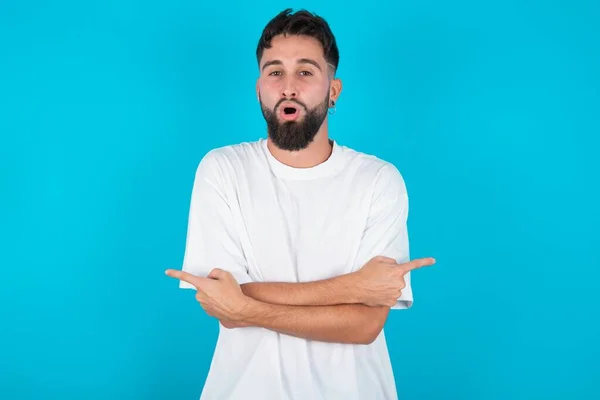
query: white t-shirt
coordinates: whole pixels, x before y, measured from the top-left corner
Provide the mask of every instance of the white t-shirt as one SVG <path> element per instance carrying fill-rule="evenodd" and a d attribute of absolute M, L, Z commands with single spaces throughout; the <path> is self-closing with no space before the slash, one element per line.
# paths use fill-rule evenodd
<path fill-rule="evenodd" d="M 294 168 L 277 161 L 268 149 L 266 138 L 254 142 L 237 144 L 212 150 L 202 159 L 196 173 L 191 200 L 188 231 L 183 270 L 204 277 L 215 267 L 230 271 L 240 284 L 251 282 L 305 282 L 325 279 L 357 270 L 376 255 L 383 255 L 404 263 L 409 260 L 409 245 L 407 231 L 408 199 L 404 180 L 396 167 L 385 161 L 334 143 L 331 156 L 323 164 L 310 168 Z M 201 396 L 201 400 L 337 400 L 357 400 L 398 399 L 384 332 L 370 345 L 329 343 L 307 340 L 256 327 L 227 329 L 220 325 L 220 331 L 209 373 Z M 406 287 L 393 309 L 405 309 L 413 305 L 410 274 L 406 274 Z M 181 281 L 180 288 L 194 288 Z"/>

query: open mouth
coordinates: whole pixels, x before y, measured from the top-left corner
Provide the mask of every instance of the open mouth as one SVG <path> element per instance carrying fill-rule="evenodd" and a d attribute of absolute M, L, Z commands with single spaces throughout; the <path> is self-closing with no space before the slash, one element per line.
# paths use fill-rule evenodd
<path fill-rule="evenodd" d="M 294 120 L 298 117 L 300 113 L 298 108 L 291 106 L 285 106 L 287 107 L 282 107 L 280 113 L 282 119 L 290 121 L 290 120 Z"/>

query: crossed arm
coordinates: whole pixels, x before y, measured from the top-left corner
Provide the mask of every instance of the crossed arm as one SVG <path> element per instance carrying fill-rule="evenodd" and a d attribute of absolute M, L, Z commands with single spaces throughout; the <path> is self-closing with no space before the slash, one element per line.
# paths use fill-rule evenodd
<path fill-rule="evenodd" d="M 382 306 L 371 307 L 360 303 L 356 288 L 352 286 L 353 278 L 350 273 L 332 279 L 303 283 L 249 283 L 241 285 L 243 294 L 258 301 L 251 303 L 253 308 L 248 313 L 251 317 L 246 320 L 250 324 L 297 337 L 327 342 L 366 344 L 372 343 L 383 329 L 390 307 Z"/>
<path fill-rule="evenodd" d="M 433 258 L 416 259 L 402 264 L 396 264 L 395 260 L 379 256 L 370 260 L 358 271 L 330 279 L 306 283 L 245 283 L 239 285 L 231 272 L 215 268 L 204 278 L 183 271 L 167 270 L 167 275 L 178 279 L 197 289 L 196 298 L 207 313 L 216 318 L 227 328 L 256 326 L 298 337 L 327 342 L 366 344 L 373 342 L 381 332 L 391 306 L 395 304 L 405 286 L 405 277 L 411 270 L 435 263 Z"/>

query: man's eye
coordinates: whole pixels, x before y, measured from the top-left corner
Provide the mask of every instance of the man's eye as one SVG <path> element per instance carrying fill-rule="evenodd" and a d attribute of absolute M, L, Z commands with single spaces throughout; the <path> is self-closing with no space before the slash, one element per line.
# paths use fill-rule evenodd
<path fill-rule="evenodd" d="M 273 76 L 277 76 L 281 75 L 281 71 L 273 71 L 268 75 Z"/>
<path fill-rule="evenodd" d="M 309 71 L 301 71 L 300 74 L 305 76 L 309 76 L 313 74 Z"/>

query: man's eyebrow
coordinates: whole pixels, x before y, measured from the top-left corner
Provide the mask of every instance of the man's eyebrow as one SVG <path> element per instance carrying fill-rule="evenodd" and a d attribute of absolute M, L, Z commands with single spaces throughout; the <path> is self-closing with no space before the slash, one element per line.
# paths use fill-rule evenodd
<path fill-rule="evenodd" d="M 283 64 L 281 60 L 273 60 L 266 62 L 262 67 L 263 72 L 265 68 L 272 65 L 281 65 Z"/>
<path fill-rule="evenodd" d="M 298 65 L 299 64 L 310 64 L 321 70 L 321 68 L 319 64 L 314 60 L 306 58 L 302 58 L 297 60 Z M 280 60 L 270 60 L 272 61 L 267 61 L 262 67 L 263 72 L 265 70 L 264 69 L 272 65 L 281 65 L 284 63 Z"/>
<path fill-rule="evenodd" d="M 310 64 L 314 66 L 320 70 L 321 70 L 321 68 L 317 62 L 311 59 L 303 58 L 302 58 L 298 60 L 298 63 L 305 64 Z"/>

